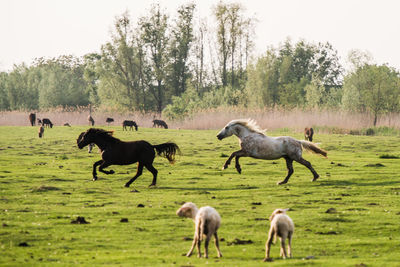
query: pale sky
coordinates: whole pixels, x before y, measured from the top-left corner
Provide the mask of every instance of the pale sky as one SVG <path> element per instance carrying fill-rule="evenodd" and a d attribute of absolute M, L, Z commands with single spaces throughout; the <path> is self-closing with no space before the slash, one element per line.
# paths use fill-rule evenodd
<path fill-rule="evenodd" d="M 394 0 L 242 0 L 224 2 L 240 2 L 246 9 L 247 15 L 256 17 L 258 21 L 256 26 L 254 39 L 256 46 L 256 54 L 262 54 L 270 45 L 277 46 L 289 37 L 295 42 L 304 39 L 308 42 L 316 43 L 329 41 L 340 54 L 342 65 L 346 63 L 347 54 L 352 48 L 370 52 L 378 64 L 386 63 L 400 71 L 400 1 Z M 138 18 L 147 15 L 150 7 L 155 1 L 135 0 L 0 0 L 0 71 L 10 71 L 14 64 L 20 64 L 24 62 L 30 66 L 33 59 L 39 57 L 55 57 L 72 54 L 79 57 L 87 53 L 99 52 L 100 46 L 108 41 L 110 37 L 110 30 L 116 16 L 128 10 L 135 24 Z M 209 23 L 213 22 L 211 10 L 218 2 L 210 0 L 197 0 L 196 3 L 200 17 L 205 17 Z M 172 17 L 176 16 L 176 8 L 183 3 L 194 1 L 176 0 L 159 0 L 158 2 Z"/>

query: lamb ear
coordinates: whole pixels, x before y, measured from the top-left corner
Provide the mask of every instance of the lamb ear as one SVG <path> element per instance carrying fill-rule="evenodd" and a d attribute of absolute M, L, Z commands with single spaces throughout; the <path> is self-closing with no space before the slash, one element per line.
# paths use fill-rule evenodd
<path fill-rule="evenodd" d="M 179 214 L 186 215 L 186 213 L 191 209 L 188 207 L 182 207 L 184 208 L 180 208 L 178 211 Z"/>

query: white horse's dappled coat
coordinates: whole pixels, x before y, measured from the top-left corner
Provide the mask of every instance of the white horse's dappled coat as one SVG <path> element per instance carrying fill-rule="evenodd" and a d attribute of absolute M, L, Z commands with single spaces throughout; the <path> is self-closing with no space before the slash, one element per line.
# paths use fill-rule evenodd
<path fill-rule="evenodd" d="M 218 133 L 217 138 L 220 140 L 230 136 L 235 135 L 239 138 L 241 149 L 233 153 L 226 162 L 223 169 L 227 168 L 234 156 L 235 158 L 237 172 L 241 173 L 241 168 L 239 162 L 239 157 L 251 157 L 259 159 L 274 160 L 282 157 L 286 160 L 288 171 L 287 177 L 278 184 L 286 184 L 293 172 L 292 162 L 294 160 L 307 167 L 313 173 L 314 177 L 313 181 L 319 178 L 319 176 L 312 167 L 309 162 L 302 158 L 302 150 L 303 148 L 322 155 L 326 157 L 327 152 L 321 149 L 314 144 L 308 141 L 298 140 L 288 136 L 276 137 L 267 137 L 257 125 L 254 120 L 246 119 L 242 119 L 238 120 L 233 120 L 230 122 Z"/>

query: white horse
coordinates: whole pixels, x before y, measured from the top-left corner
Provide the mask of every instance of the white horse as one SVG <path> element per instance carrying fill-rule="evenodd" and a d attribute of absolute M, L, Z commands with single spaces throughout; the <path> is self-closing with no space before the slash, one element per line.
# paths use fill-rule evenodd
<path fill-rule="evenodd" d="M 229 136 L 236 135 L 240 140 L 241 149 L 232 153 L 231 155 L 225 163 L 222 169 L 226 169 L 229 165 L 235 156 L 235 166 L 238 172 L 241 173 L 241 168 L 239 162 L 239 157 L 251 157 L 259 159 L 272 160 L 278 159 L 282 157 L 285 158 L 288 171 L 286 178 L 282 181 L 278 182 L 278 184 L 286 184 L 293 173 L 293 160 L 307 167 L 312 173 L 314 177 L 312 181 L 316 181 L 319 177 L 317 173 L 313 168 L 309 162 L 302 158 L 302 150 L 303 148 L 322 155 L 326 157 L 328 153 L 309 141 L 297 140 L 291 137 L 286 136 L 278 137 L 267 137 L 257 125 L 254 120 L 248 119 L 240 119 L 230 121 L 218 134 L 217 137 L 220 140 Z"/>

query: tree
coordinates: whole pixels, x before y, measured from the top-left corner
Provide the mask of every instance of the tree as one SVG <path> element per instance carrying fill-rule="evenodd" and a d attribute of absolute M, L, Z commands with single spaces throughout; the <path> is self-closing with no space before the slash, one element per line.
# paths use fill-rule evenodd
<path fill-rule="evenodd" d="M 140 97 L 139 82 L 139 64 L 137 48 L 135 45 L 135 39 L 133 33 L 131 22 L 128 12 L 124 12 L 121 16 L 116 17 L 114 25 L 114 30 L 112 34 L 112 41 L 102 46 L 100 76 L 101 82 L 99 92 L 102 102 L 130 109 L 134 109 L 139 107 Z"/>
<path fill-rule="evenodd" d="M 373 124 L 375 127 L 379 116 L 386 112 L 398 111 L 400 92 L 400 77 L 397 71 L 385 65 L 370 65 L 366 64 L 359 68 L 354 72 L 345 77 L 343 102 L 344 106 L 348 109 L 360 111 L 369 111 L 373 116 Z"/>
<path fill-rule="evenodd" d="M 56 59 L 51 59 L 40 62 L 36 65 L 40 68 L 41 76 L 39 86 L 39 102 L 40 108 L 49 108 L 59 106 L 65 107 L 70 106 L 85 106 L 89 104 L 89 96 L 86 89 L 87 84 L 83 77 L 83 66 L 78 58 L 71 56 L 62 56 Z"/>
<path fill-rule="evenodd" d="M 8 106 L 11 110 L 20 109 L 26 109 L 30 110 L 39 108 L 38 101 L 38 85 L 40 81 L 40 74 L 35 67 L 27 67 L 24 63 L 20 65 L 15 65 L 13 69 L 7 76 L 2 76 L 5 80 L 3 83 L 5 86 L 3 90 L 7 99 L 3 100 L 3 103 Z"/>
<path fill-rule="evenodd" d="M 147 85 L 156 102 L 156 109 L 160 114 L 166 103 L 167 89 L 165 85 L 166 75 L 166 67 L 168 63 L 167 51 L 168 47 L 167 26 L 168 16 L 162 13 L 159 4 L 155 4 L 151 9 L 148 17 L 142 17 L 139 22 L 142 32 L 141 38 L 143 39 L 146 49 L 145 53 L 149 55 L 148 64 L 152 75 L 147 77 L 149 78 Z"/>
<path fill-rule="evenodd" d="M 10 109 L 10 106 L 8 101 L 7 92 L 8 74 L 9 73 L 4 72 L 0 72 L 0 110 L 6 110 Z"/>
<path fill-rule="evenodd" d="M 84 66 L 83 65 L 84 73 L 83 77 L 87 84 L 87 89 L 86 87 L 87 92 L 89 95 L 89 100 L 90 104 L 99 105 L 100 103 L 100 98 L 98 94 L 98 84 L 100 80 L 100 76 L 98 71 L 97 70 L 99 62 L 101 62 L 101 55 L 100 55 L 96 53 L 91 53 L 83 56 Z"/>
<path fill-rule="evenodd" d="M 270 49 L 253 64 L 249 64 L 247 68 L 247 72 L 248 78 L 246 85 L 246 93 L 249 100 L 249 105 L 254 105 L 260 107 L 269 106 L 273 106 L 279 104 L 279 93 L 278 91 L 279 73 L 277 69 L 277 57 L 274 50 Z"/>
<path fill-rule="evenodd" d="M 310 107 L 321 107 L 326 99 L 325 91 L 325 87 L 324 87 L 322 82 L 317 78 L 313 76 L 312 82 L 305 86 L 305 88 L 307 105 Z"/>
<path fill-rule="evenodd" d="M 193 35 L 193 13 L 196 5 L 192 3 L 190 4 L 183 5 L 178 8 L 178 17 L 172 30 L 172 37 L 170 52 L 171 63 L 169 76 L 171 91 L 173 91 L 174 95 L 178 96 L 186 91 L 186 83 L 189 78 L 189 68 L 188 64 L 189 58 L 189 53 L 194 36 Z"/>
<path fill-rule="evenodd" d="M 243 78 L 243 62 L 247 63 L 250 52 L 253 47 L 252 37 L 254 34 L 253 30 L 254 26 L 252 18 L 245 18 L 243 14 L 244 9 L 242 5 L 235 3 L 225 4 L 220 1 L 214 9 L 214 15 L 217 22 L 217 32 L 216 30 L 218 49 L 218 57 L 220 61 L 221 77 L 222 87 L 227 86 L 229 76 L 230 74 L 230 83 L 231 87 L 237 87 L 240 83 L 236 74 L 239 69 L 239 77 Z M 229 59 L 231 64 L 230 69 L 230 73 L 228 73 L 228 63 Z"/>

